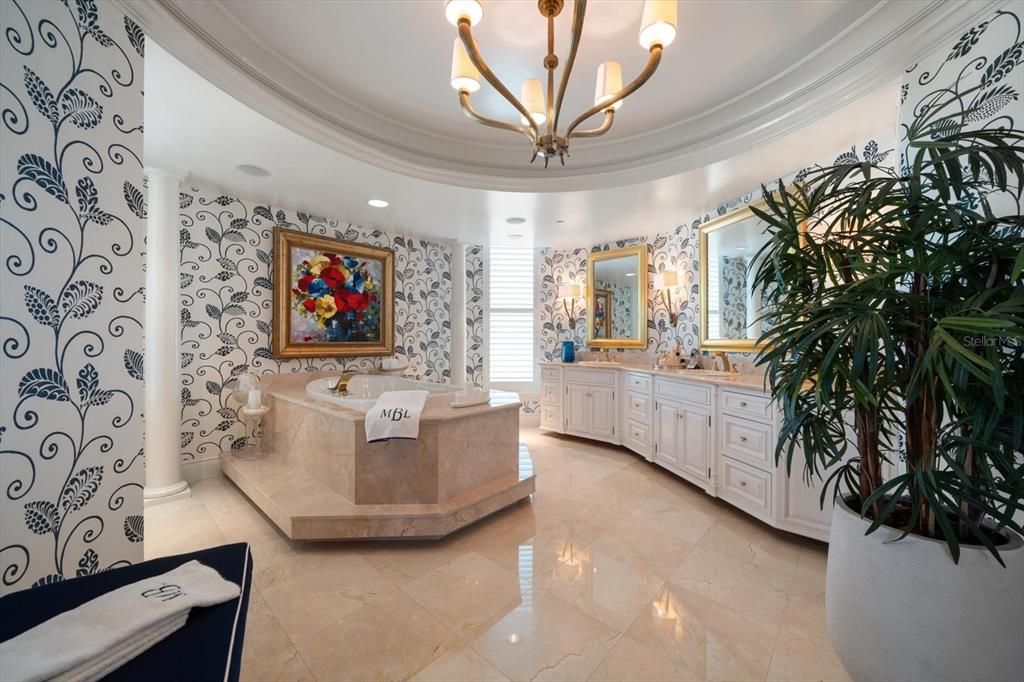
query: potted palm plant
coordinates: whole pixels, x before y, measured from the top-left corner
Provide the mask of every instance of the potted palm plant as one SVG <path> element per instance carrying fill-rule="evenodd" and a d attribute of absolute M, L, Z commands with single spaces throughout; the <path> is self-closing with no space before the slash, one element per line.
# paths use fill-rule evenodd
<path fill-rule="evenodd" d="M 1015 680 L 1024 677 L 1024 545 L 1020 539 L 1024 487 L 1024 219 L 1019 215 L 1024 164 L 1024 132 L 1010 129 L 970 129 L 986 99 L 974 89 L 935 100 L 906 130 L 904 162 L 899 170 L 856 161 L 810 170 L 796 184 L 764 190 L 765 208 L 753 210 L 766 224 L 770 239 L 760 253 L 753 286 L 763 295 L 766 349 L 758 356 L 783 415 L 775 457 L 793 474 L 826 479 L 825 494 L 836 496 L 828 560 L 826 597 L 828 630 L 838 653 L 853 677 L 876 680 Z"/>

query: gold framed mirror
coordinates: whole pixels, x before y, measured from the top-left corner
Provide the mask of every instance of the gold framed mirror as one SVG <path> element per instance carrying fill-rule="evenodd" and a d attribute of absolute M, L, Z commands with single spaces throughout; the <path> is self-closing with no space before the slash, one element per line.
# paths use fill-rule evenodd
<path fill-rule="evenodd" d="M 764 233 L 765 223 L 756 217 L 748 204 L 699 227 L 699 346 L 701 350 L 736 352 L 756 352 L 764 346 L 756 341 L 762 333 L 761 307 L 759 293 L 752 291 L 751 283 L 758 264 L 755 257 L 769 237 Z M 752 207 L 765 208 L 764 201 L 752 203 Z"/>
<path fill-rule="evenodd" d="M 648 248 L 646 243 L 638 246 L 588 253 L 586 278 L 587 286 L 586 298 L 587 312 L 587 346 L 598 348 L 647 349 L 647 338 Z"/>

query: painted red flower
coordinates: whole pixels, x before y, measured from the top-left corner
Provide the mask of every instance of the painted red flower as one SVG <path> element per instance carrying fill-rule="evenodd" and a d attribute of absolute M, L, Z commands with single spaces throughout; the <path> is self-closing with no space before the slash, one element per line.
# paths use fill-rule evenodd
<path fill-rule="evenodd" d="M 341 272 L 335 267 L 331 266 L 322 270 L 320 274 L 321 279 L 332 289 L 336 289 L 344 283 L 344 277 Z"/>
<path fill-rule="evenodd" d="M 324 253 L 324 256 L 328 258 L 332 266 L 336 266 L 342 264 L 342 259 L 335 254 L 331 253 Z"/>
<path fill-rule="evenodd" d="M 305 309 L 309 312 L 315 312 L 316 306 L 316 301 L 313 299 L 308 299 L 302 302 Z"/>
<path fill-rule="evenodd" d="M 297 285 L 298 289 L 302 292 L 308 291 L 310 285 L 315 278 L 311 275 L 306 274 L 298 280 Z"/>

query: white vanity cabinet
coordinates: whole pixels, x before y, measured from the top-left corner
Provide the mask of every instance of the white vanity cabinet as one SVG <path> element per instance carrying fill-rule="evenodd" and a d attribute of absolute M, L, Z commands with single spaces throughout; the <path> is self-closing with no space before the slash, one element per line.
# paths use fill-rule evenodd
<path fill-rule="evenodd" d="M 542 368 L 541 425 L 543 429 L 622 445 L 726 502 L 775 527 L 827 542 L 832 507 L 819 508 L 820 480 L 808 485 L 804 480 L 802 458 L 797 455 L 792 478 L 787 475 L 784 462 L 776 466 L 774 455 L 780 418 L 769 395 L 749 384 L 708 381 L 667 372 L 617 365 L 602 367 L 543 363 Z"/>
<path fill-rule="evenodd" d="M 593 439 L 617 443 L 619 434 L 617 400 L 619 373 L 613 370 L 566 367 L 551 372 L 552 368 L 545 368 L 542 372 L 542 428 Z"/>

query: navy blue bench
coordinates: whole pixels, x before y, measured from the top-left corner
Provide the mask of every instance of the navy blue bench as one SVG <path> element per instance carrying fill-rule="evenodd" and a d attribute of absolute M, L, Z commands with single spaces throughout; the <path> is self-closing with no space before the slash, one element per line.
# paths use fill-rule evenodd
<path fill-rule="evenodd" d="M 252 576 L 252 558 L 247 543 L 236 543 L 175 556 L 159 558 L 97 574 L 46 585 L 13 593 L 0 599 L 0 641 L 5 641 L 61 613 L 126 584 L 169 571 L 193 559 L 217 570 L 224 578 L 241 586 L 240 598 L 211 607 L 193 609 L 185 626 L 109 675 L 104 680 L 129 682 L 150 681 L 238 681 Z"/>

